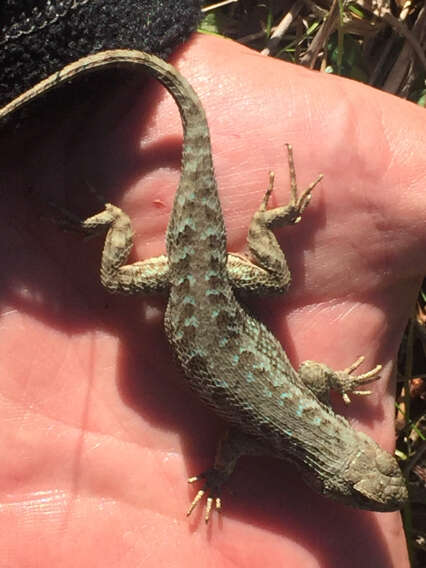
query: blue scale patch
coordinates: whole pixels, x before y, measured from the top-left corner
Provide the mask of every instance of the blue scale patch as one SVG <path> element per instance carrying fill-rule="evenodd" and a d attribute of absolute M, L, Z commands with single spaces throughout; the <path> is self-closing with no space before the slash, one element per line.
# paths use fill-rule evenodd
<path fill-rule="evenodd" d="M 272 395 L 272 391 L 265 386 L 264 387 L 264 395 L 268 398 L 272 398 L 273 394 Z"/>
<path fill-rule="evenodd" d="M 194 315 L 192 315 L 184 320 L 184 326 L 187 327 L 193 327 L 197 328 L 199 324 L 198 318 Z"/>
<path fill-rule="evenodd" d="M 218 296 L 222 294 L 222 291 L 217 289 L 209 289 L 206 291 L 206 295 L 209 296 L 214 296 L 214 295 Z"/>
<path fill-rule="evenodd" d="M 201 240 L 205 240 L 213 236 L 215 237 L 218 236 L 218 232 L 216 228 L 212 226 L 209 226 L 209 227 L 201 232 Z"/>
<path fill-rule="evenodd" d="M 207 271 L 206 272 L 204 278 L 207 281 L 211 279 L 211 278 L 215 278 L 219 276 L 219 272 L 216 270 L 211 269 Z"/>
<path fill-rule="evenodd" d="M 176 254 L 176 258 L 179 259 L 184 259 L 189 256 L 190 257 L 194 256 L 195 251 L 193 247 L 189 245 L 186 245 L 180 249 Z"/>
<path fill-rule="evenodd" d="M 192 287 L 196 284 L 196 280 L 193 275 L 186 274 L 188 275 L 180 276 L 178 277 L 176 281 L 176 286 L 180 286 L 186 282 L 188 282 L 190 286 L 191 287 Z"/>
<path fill-rule="evenodd" d="M 190 359 L 194 359 L 199 358 L 204 359 L 206 358 L 206 354 L 204 350 L 200 348 L 198 348 L 190 354 Z"/>
<path fill-rule="evenodd" d="M 303 403 L 305 402 L 300 401 L 296 410 L 296 415 L 299 417 L 301 417 L 306 410 L 312 410 L 313 407 L 310 401 Z"/>
<path fill-rule="evenodd" d="M 246 381 L 249 383 L 255 382 L 256 381 L 256 377 L 254 375 L 251 371 L 249 371 L 246 376 Z"/>
<path fill-rule="evenodd" d="M 225 380 L 223 380 L 215 379 L 215 385 L 219 388 L 223 388 L 225 389 L 229 388 L 229 383 Z"/>
<path fill-rule="evenodd" d="M 177 198 L 177 203 L 181 206 L 185 205 L 186 202 L 194 202 L 196 198 L 195 192 L 193 191 L 190 192 L 186 194 L 178 193 Z"/>
<path fill-rule="evenodd" d="M 177 198 L 177 204 L 182 207 L 188 202 L 195 202 L 196 197 L 194 192 L 191 192 L 185 195 L 178 193 Z"/>
<path fill-rule="evenodd" d="M 188 217 L 186 217 L 182 222 L 182 228 L 179 230 L 182 232 L 186 226 L 196 231 L 197 228 L 195 223 L 194 218 Z"/>
<path fill-rule="evenodd" d="M 297 408 L 296 411 L 296 415 L 299 417 L 301 417 L 303 413 L 304 409 L 305 411 L 305 405 L 304 407 L 303 403 L 299 403 Z"/>

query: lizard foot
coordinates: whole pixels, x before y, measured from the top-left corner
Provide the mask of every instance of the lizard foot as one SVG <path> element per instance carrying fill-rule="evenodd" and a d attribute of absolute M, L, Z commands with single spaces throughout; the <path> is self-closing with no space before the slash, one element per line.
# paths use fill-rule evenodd
<path fill-rule="evenodd" d="M 268 202 L 273 191 L 275 175 L 272 171 L 269 174 L 269 184 L 261 204 L 254 216 L 250 227 L 250 231 L 256 231 L 257 225 L 262 224 L 270 228 L 273 227 L 296 224 L 301 220 L 302 214 L 308 205 L 311 199 L 313 190 L 322 179 L 323 175 L 321 174 L 299 195 L 297 184 L 292 147 L 290 144 L 286 144 L 288 155 L 288 163 L 290 178 L 290 197 L 287 205 L 277 207 L 273 209 L 268 209 Z"/>
<path fill-rule="evenodd" d="M 372 394 L 372 391 L 368 390 L 356 390 L 358 386 L 370 383 L 380 379 L 380 372 L 382 369 L 382 365 L 378 365 L 369 371 L 359 375 L 351 375 L 364 361 L 365 357 L 361 356 L 349 367 L 342 371 L 338 371 L 335 373 L 336 379 L 333 385 L 334 389 L 342 394 L 343 401 L 348 405 L 351 401 L 348 392 L 358 395 L 364 396 Z"/>
<path fill-rule="evenodd" d="M 341 394 L 345 404 L 349 404 L 351 400 L 348 393 L 361 396 L 370 395 L 373 391 L 365 390 L 358 390 L 359 386 L 378 380 L 382 369 L 382 365 L 378 365 L 369 371 L 359 375 L 351 374 L 364 362 L 365 357 L 361 356 L 349 367 L 340 371 L 335 371 L 326 365 L 312 361 L 304 361 L 299 368 L 299 374 L 303 381 L 322 402 L 326 404 L 330 404 L 329 393 L 331 389 Z"/>
<path fill-rule="evenodd" d="M 289 206 L 293 211 L 293 223 L 297 223 L 300 222 L 302 214 L 312 198 L 312 192 L 315 187 L 323 178 L 323 174 L 321 174 L 304 190 L 300 196 L 298 196 L 298 192 L 292 147 L 290 144 L 286 144 L 288 155 L 288 163 L 290 175 L 290 190 L 291 194 Z"/>
<path fill-rule="evenodd" d="M 206 494 L 207 498 L 204 519 L 207 524 L 209 521 L 211 512 L 213 508 L 220 513 L 221 509 L 221 500 L 219 496 L 221 488 L 228 476 L 228 475 L 214 467 L 210 467 L 207 471 L 188 479 L 188 483 L 194 483 L 200 481 L 205 481 L 203 488 L 198 491 L 189 508 L 185 516 L 189 516 Z"/>
<path fill-rule="evenodd" d="M 99 233 L 103 232 L 103 227 L 99 223 L 96 227 L 92 226 L 85 226 L 85 220 L 66 208 L 61 206 L 53 200 L 49 200 L 48 205 L 53 212 L 49 218 L 52 221 L 63 230 L 83 234 L 87 237 L 95 236 Z M 105 200 L 92 186 L 88 185 L 88 190 L 95 198 L 101 209 L 106 210 L 108 205 Z"/>
<path fill-rule="evenodd" d="M 48 205 L 51 210 L 51 212 L 47 218 L 61 229 L 65 231 L 76 232 L 81 233 L 82 231 L 81 227 L 82 219 L 71 211 L 70 210 L 59 205 L 55 202 L 49 199 Z"/>

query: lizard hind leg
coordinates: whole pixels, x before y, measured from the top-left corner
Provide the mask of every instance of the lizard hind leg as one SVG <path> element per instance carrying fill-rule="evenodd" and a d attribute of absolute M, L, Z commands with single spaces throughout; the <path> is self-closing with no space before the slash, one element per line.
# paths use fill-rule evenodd
<path fill-rule="evenodd" d="M 274 292 L 282 292 L 287 290 L 291 281 L 291 275 L 285 255 L 272 231 L 275 228 L 298 223 L 301 219 L 302 214 L 310 201 L 313 190 L 323 176 L 319 175 L 299 196 L 297 186 L 292 147 L 287 143 L 289 173 L 290 177 L 290 196 L 288 204 L 271 209 L 267 209 L 269 200 L 273 190 L 274 174 L 270 172 L 268 188 L 258 209 L 253 216 L 248 232 L 247 243 L 252 257 L 251 272 L 252 276 L 250 282 L 252 290 Z M 230 278 L 237 288 L 244 288 L 244 283 L 238 281 L 237 277 L 233 278 L 234 268 L 233 263 L 238 264 L 238 259 L 231 255 L 228 265 L 231 270 Z M 249 273 L 248 267 L 242 266 L 245 272 Z M 241 275 L 239 280 L 244 280 Z"/>
<path fill-rule="evenodd" d="M 206 504 L 204 518 L 205 522 L 208 523 L 213 508 L 220 513 L 222 506 L 220 494 L 223 486 L 232 474 L 239 458 L 245 455 L 263 455 L 267 452 L 254 438 L 238 430 L 231 428 L 219 442 L 214 465 L 201 474 L 188 479 L 188 483 L 194 483 L 200 481 L 204 481 L 204 485 L 196 494 L 186 514 L 188 517 L 206 495 Z"/>
<path fill-rule="evenodd" d="M 110 203 L 104 203 L 100 195 L 96 194 L 103 207 L 101 211 L 83 220 L 71 212 L 52 203 L 51 205 L 57 212 L 57 223 L 65 229 L 80 233 L 88 237 L 106 233 L 102 256 L 100 271 L 100 278 L 103 286 L 111 293 L 136 294 L 141 293 L 145 294 L 164 293 L 169 289 L 168 262 L 166 255 L 162 255 L 126 264 L 133 245 L 134 234 L 129 216 L 118 207 Z"/>

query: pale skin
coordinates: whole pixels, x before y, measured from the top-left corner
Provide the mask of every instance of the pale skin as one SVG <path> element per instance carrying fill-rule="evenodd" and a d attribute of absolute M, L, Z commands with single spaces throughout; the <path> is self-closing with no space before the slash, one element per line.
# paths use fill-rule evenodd
<path fill-rule="evenodd" d="M 88 183 L 129 214 L 136 234 L 136 259 L 164 253 L 164 234 L 179 173 L 180 123 L 174 102 L 154 80 L 142 94 L 118 93 L 77 132 L 72 121 L 55 129 L 29 153 L 10 159 L 2 169 L 6 206 L 2 208 L 3 310 L 0 343 L 2 370 L 1 444 L 3 457 L 0 518 L 0 539 L 11 565 L 96 566 L 157 566 L 160 561 L 177 567 L 198 564 L 201 553 L 206 566 L 360 566 L 408 566 L 399 513 L 368 513 L 336 504 L 309 491 L 292 465 L 274 460 L 249 459 L 242 461 L 222 496 L 223 514 L 206 529 L 199 510 L 188 520 L 184 514 L 196 490 L 184 480 L 211 465 L 216 442 L 224 426 L 187 391 L 173 361 L 162 328 L 163 300 L 108 295 L 97 282 L 102 237 L 85 242 L 77 234 L 65 234 L 41 216 L 47 209 L 27 195 L 28 188 L 85 216 L 100 210 L 98 200 L 86 190 Z M 391 452 L 394 439 L 392 361 L 423 273 L 426 226 L 425 168 L 420 142 L 425 120 L 421 108 L 352 82 L 318 74 L 261 57 L 246 48 L 216 38 L 196 37 L 172 61 L 196 89 L 206 110 L 212 135 L 213 154 L 228 233 L 228 250 L 243 251 L 248 223 L 268 184 L 268 170 L 273 169 L 276 175 L 272 207 L 287 201 L 289 188 L 285 143 L 291 141 L 300 189 L 307 186 L 319 173 L 325 174 L 299 224 L 277 232 L 293 272 L 293 286 L 287 296 L 253 301 L 251 305 L 282 342 L 295 366 L 308 357 L 342 370 L 363 353 L 367 360 L 359 373 L 383 363 L 382 380 L 367 387 L 375 392 L 369 397 L 353 397 L 349 409 L 333 398 L 334 406 Z"/>

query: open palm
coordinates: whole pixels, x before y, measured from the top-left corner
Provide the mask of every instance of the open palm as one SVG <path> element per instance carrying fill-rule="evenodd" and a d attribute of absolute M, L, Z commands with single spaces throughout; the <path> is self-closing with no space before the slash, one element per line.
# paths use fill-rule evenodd
<path fill-rule="evenodd" d="M 204 566 L 360 566 L 406 566 L 407 561 L 398 513 L 378 514 L 350 509 L 313 494 L 290 464 L 267 459 L 243 459 L 223 496 L 224 514 L 206 529 L 198 512 L 188 520 L 184 515 L 195 489 L 185 486 L 185 479 L 211 465 L 217 439 L 225 427 L 184 388 L 161 327 L 164 300 L 108 295 L 97 282 L 102 238 L 83 241 L 79 235 L 65 234 L 43 217 L 43 202 L 51 197 L 85 217 L 101 208 L 88 189 L 89 184 L 130 215 L 136 235 L 134 260 L 164 253 L 164 235 L 179 173 L 181 127 L 174 103 L 154 81 L 145 92 L 128 95 L 133 105 L 123 108 L 123 94 L 96 111 L 80 133 L 71 123 L 53 130 L 29 155 L 15 155 L 2 175 L 4 201 L 1 238 L 3 306 L 0 342 L 2 373 L 0 442 L 2 450 L 0 532 L 8 566 L 121 566 L 198 566 L 202 555 Z M 264 58 L 231 42 L 200 36 L 188 44 L 174 62 L 198 92 L 209 118 L 218 184 L 227 226 L 229 251 L 243 251 L 248 222 L 266 190 L 269 169 L 275 170 L 276 182 L 271 207 L 288 201 L 288 178 L 285 143 L 292 143 L 300 189 L 307 186 L 320 173 L 325 174 L 299 224 L 277 232 L 293 274 L 293 286 L 285 297 L 254 299 L 249 305 L 281 340 L 295 367 L 306 358 L 321 361 L 338 370 L 347 367 L 361 354 L 366 355 L 365 370 L 381 362 L 385 368 L 370 397 L 354 400 L 348 409 L 336 398 L 334 407 L 391 452 L 393 448 L 393 386 L 389 386 L 396 350 L 423 273 L 426 226 L 425 172 L 420 142 L 425 123 L 421 109 L 361 85 Z"/>

